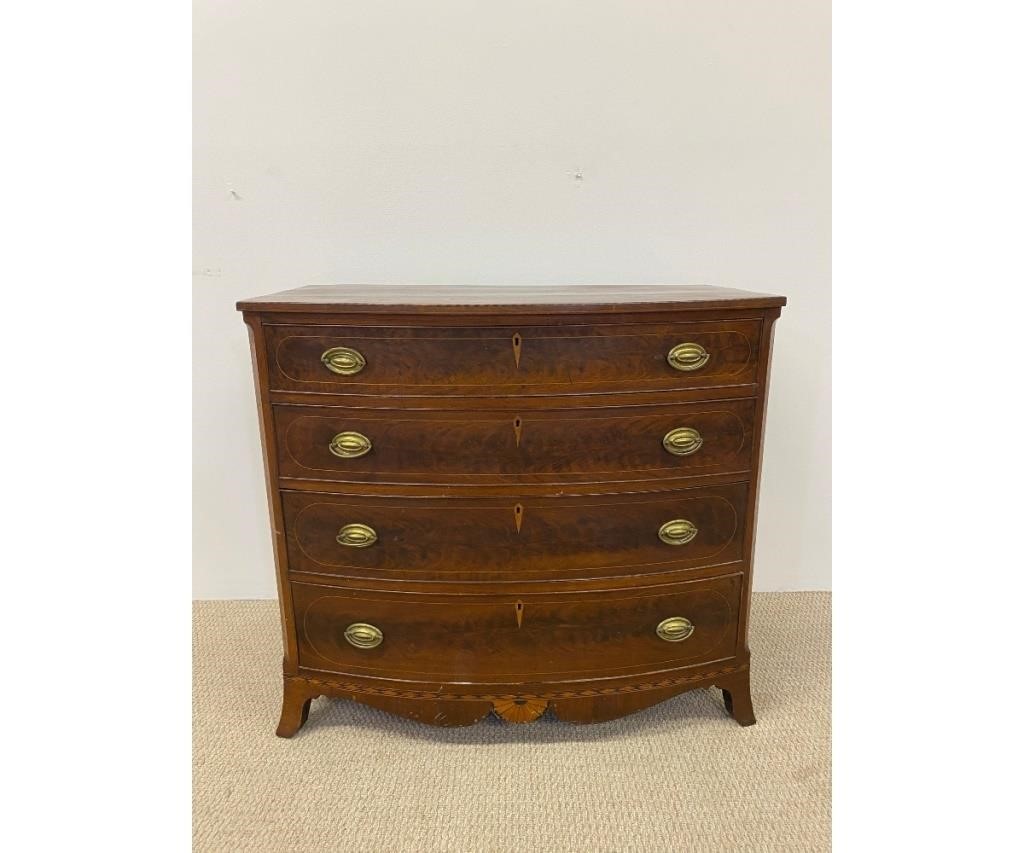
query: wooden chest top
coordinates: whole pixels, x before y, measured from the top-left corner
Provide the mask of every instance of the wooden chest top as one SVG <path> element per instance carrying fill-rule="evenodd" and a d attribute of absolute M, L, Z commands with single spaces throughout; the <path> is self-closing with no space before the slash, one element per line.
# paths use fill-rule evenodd
<path fill-rule="evenodd" d="M 330 313 L 379 313 L 409 314 L 428 313 L 471 314 L 496 310 L 506 314 L 531 314 L 539 309 L 548 314 L 584 313 L 593 314 L 630 312 L 759 308 L 780 307 L 786 305 L 786 297 L 735 289 L 698 285 L 654 284 L 492 285 L 398 285 L 343 284 L 309 286 L 239 301 L 237 308 L 243 311 Z"/>

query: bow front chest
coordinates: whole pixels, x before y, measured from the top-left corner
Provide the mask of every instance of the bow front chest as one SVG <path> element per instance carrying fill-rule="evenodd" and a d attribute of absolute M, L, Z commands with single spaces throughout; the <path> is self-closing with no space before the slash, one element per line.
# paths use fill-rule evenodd
<path fill-rule="evenodd" d="M 727 711 L 742 725 L 752 724 L 747 636 L 759 469 L 773 325 L 786 299 L 724 288 L 672 286 L 445 287 L 344 285 L 305 288 L 239 302 L 252 342 L 283 634 L 283 706 L 277 734 L 289 738 L 305 723 L 313 697 L 344 697 L 433 725 L 466 726 L 493 712 L 509 722 L 529 722 L 549 710 L 562 720 L 591 723 L 626 715 L 692 688 L 719 687 Z"/>

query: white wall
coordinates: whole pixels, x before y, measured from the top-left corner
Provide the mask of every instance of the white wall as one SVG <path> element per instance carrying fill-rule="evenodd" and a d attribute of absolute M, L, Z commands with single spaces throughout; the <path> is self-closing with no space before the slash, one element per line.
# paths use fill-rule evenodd
<path fill-rule="evenodd" d="M 830 347 L 829 4 L 824 0 L 596 0 L 513 2 L 282 0 L 256 3 L 199 1 L 195 8 L 194 593 L 197 598 L 274 597 L 273 567 L 246 330 L 233 306 L 236 299 L 309 283 L 644 282 L 711 283 L 786 294 L 791 302 L 777 325 L 756 558 L 757 589 L 827 589 L 830 585 Z"/>

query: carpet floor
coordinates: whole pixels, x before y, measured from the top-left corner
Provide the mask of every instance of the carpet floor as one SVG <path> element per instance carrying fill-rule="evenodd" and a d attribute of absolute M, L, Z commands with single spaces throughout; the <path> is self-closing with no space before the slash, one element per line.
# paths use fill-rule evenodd
<path fill-rule="evenodd" d="M 826 593 L 760 593 L 754 595 L 751 625 L 752 693 L 758 724 L 742 729 L 723 713 L 720 690 L 696 690 L 614 722 L 577 727 L 545 717 L 530 725 L 511 725 L 490 717 L 470 729 L 436 729 L 344 700 L 315 699 L 306 726 L 290 741 L 274 736 L 280 705 L 280 644 L 276 601 L 207 601 L 193 604 L 193 822 L 195 851 L 527 851 L 820 851 L 830 850 L 830 595 Z"/>

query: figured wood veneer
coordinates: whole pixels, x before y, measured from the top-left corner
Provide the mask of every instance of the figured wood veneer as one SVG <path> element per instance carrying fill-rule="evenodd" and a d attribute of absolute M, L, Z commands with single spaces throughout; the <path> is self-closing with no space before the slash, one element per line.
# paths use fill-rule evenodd
<path fill-rule="evenodd" d="M 758 479 L 772 328 L 785 298 L 717 288 L 676 286 L 434 287 L 344 285 L 301 289 L 238 303 L 250 330 L 273 529 L 284 652 L 284 697 L 278 735 L 291 736 L 304 724 L 315 695 L 341 696 L 434 725 L 467 725 L 492 712 L 508 722 L 530 722 L 548 711 L 569 722 L 595 722 L 631 713 L 689 689 L 718 685 L 727 709 L 740 724 L 753 724 L 746 639 Z M 351 457 L 334 438 L 345 433 L 366 436 L 370 449 Z M 686 630 L 657 632 L 662 624 L 686 626 Z M 677 453 L 662 443 L 675 431 Z"/>
<path fill-rule="evenodd" d="M 391 593 L 375 590 L 293 584 L 300 657 L 309 669 L 430 683 L 464 681 L 503 685 L 503 690 L 513 691 L 517 685 L 537 678 L 556 683 L 585 678 L 602 678 L 685 667 L 697 662 L 734 658 L 741 573 L 685 583 L 605 592 L 474 595 L 446 593 Z M 654 631 L 665 615 L 684 612 L 698 626 L 690 640 L 679 643 L 664 642 Z M 355 648 L 344 638 L 345 627 L 361 621 L 384 627 L 385 641 L 371 650 Z"/>
<path fill-rule="evenodd" d="M 283 492 L 290 570 L 341 576 L 386 579 L 497 580 L 605 577 L 673 571 L 742 561 L 748 484 L 744 482 L 667 492 L 568 498 L 524 498 L 515 504 L 507 498 L 400 499 Z M 683 547 L 666 547 L 657 534 L 664 522 L 684 517 L 697 527 L 697 536 Z M 351 523 L 367 524 L 378 536 L 376 543 L 366 548 L 339 547 L 335 537 L 341 527 Z"/>
<path fill-rule="evenodd" d="M 527 413 L 510 418 L 505 413 L 481 411 L 409 412 L 326 407 L 279 406 L 275 408 L 278 458 L 282 477 L 347 482 L 425 482 L 474 484 L 497 483 L 512 478 L 551 482 L 647 479 L 750 471 L 755 398 L 659 406 L 625 407 L 587 411 L 570 408 Z M 372 440 L 372 451 L 356 459 L 339 458 L 328 450 L 334 435 L 353 430 Z M 700 452 L 684 456 L 668 454 L 662 444 L 665 435 L 680 427 L 692 427 L 704 437 Z"/>
<path fill-rule="evenodd" d="M 436 328 L 272 325 L 267 327 L 271 386 L 275 390 L 316 391 L 422 392 L 472 395 L 479 392 L 536 393 L 564 391 L 582 386 L 592 393 L 624 387 L 683 388 L 706 384 L 744 384 L 752 382 L 756 368 L 760 326 L 759 319 L 727 322 L 700 321 L 676 324 L 531 326 L 518 328 L 512 336 L 503 328 Z M 689 372 L 670 369 L 665 356 L 681 339 L 701 345 L 709 352 L 709 360 L 699 371 Z M 367 360 L 364 368 L 354 375 L 344 377 L 323 369 L 320 355 L 336 347 L 353 348 Z"/>

